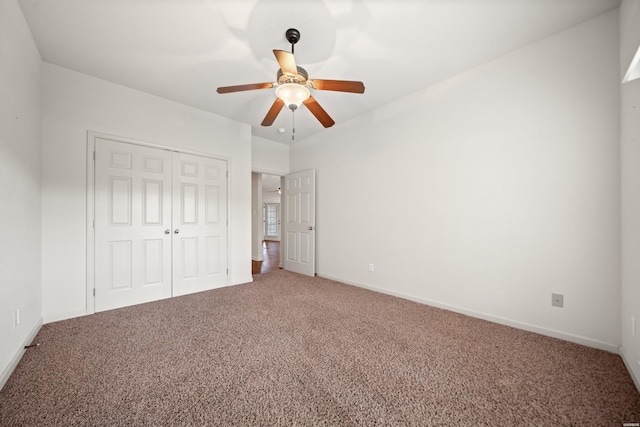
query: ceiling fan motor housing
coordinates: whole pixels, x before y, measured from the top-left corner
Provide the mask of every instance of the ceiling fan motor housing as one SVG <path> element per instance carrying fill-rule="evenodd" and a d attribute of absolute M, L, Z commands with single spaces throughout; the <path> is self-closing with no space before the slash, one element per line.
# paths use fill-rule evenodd
<path fill-rule="evenodd" d="M 297 75 L 293 76 L 285 73 L 280 69 L 278 71 L 276 81 L 277 79 L 278 84 L 291 83 L 296 83 L 304 85 L 307 85 L 308 79 L 308 74 L 304 68 L 297 66 Z"/>

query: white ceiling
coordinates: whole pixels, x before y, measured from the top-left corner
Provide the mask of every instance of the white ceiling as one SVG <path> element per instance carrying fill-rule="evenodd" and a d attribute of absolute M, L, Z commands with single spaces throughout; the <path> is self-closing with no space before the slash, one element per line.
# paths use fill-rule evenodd
<path fill-rule="evenodd" d="M 43 60 L 67 68 L 250 124 L 254 135 L 285 143 L 291 143 L 292 113 L 284 108 L 271 128 L 259 126 L 275 97 L 273 89 L 219 95 L 215 90 L 219 86 L 275 81 L 278 68 L 272 49 L 291 50 L 283 34 L 291 26 L 301 31 L 301 40 L 295 47 L 296 62 L 309 72 L 310 78 L 364 81 L 366 88 L 365 94 L 313 91 L 314 96 L 339 125 L 347 120 L 557 32 L 618 7 L 619 0 L 19 0 Z M 305 107 L 296 112 L 296 140 L 325 130 Z M 283 135 L 276 131 L 281 127 L 287 130 Z"/>
<path fill-rule="evenodd" d="M 263 193 L 276 192 L 280 187 L 280 177 L 276 175 L 262 174 L 262 185 Z"/>

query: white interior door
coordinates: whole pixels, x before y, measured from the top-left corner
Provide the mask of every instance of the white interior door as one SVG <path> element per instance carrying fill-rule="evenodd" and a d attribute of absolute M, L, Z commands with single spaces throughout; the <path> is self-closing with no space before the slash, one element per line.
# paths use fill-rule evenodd
<path fill-rule="evenodd" d="M 171 152 L 103 139 L 96 139 L 95 162 L 95 289 L 95 312 L 156 300 L 171 296 L 171 199 Z"/>
<path fill-rule="evenodd" d="M 288 270 L 311 276 L 315 276 L 315 170 L 309 170 L 285 176 L 285 214 L 284 218 L 285 226 L 285 244 L 284 268 Z"/>
<path fill-rule="evenodd" d="M 226 189 L 227 165 L 225 161 L 174 152 L 173 157 L 173 279 L 173 295 L 176 296 L 226 286 L 227 282 L 227 198 Z"/>
<path fill-rule="evenodd" d="M 210 289 L 227 285 L 227 165 L 226 161 L 100 138 L 95 138 L 94 198 L 94 259 L 94 305 L 97 312 Z"/>

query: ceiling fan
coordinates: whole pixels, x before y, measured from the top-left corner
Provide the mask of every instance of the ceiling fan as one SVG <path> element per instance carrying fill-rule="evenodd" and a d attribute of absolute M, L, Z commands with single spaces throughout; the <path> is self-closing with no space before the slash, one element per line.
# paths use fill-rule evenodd
<path fill-rule="evenodd" d="M 297 29 L 291 28 L 285 32 L 285 37 L 291 44 L 291 52 L 280 50 L 273 50 L 275 56 L 280 67 L 277 73 L 277 82 L 271 82 L 219 87 L 216 91 L 221 94 L 250 90 L 275 88 L 276 99 L 267 113 L 261 125 L 266 126 L 272 125 L 279 113 L 285 105 L 294 112 L 303 103 L 325 128 L 330 127 L 335 124 L 333 120 L 312 95 L 309 89 L 357 93 L 364 93 L 365 88 L 363 83 L 359 81 L 333 80 L 310 79 L 306 70 L 296 65 L 294 57 L 294 46 L 300 39 L 300 33 Z"/>

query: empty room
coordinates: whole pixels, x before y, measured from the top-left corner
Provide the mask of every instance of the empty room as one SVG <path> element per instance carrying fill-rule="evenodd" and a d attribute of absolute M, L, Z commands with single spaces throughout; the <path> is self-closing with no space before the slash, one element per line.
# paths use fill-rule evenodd
<path fill-rule="evenodd" d="M 6 226 L 0 249 L 0 425 L 638 425 L 640 418 L 640 0 L 131 0 L 3 0 L 0 4 L 0 218 Z"/>

